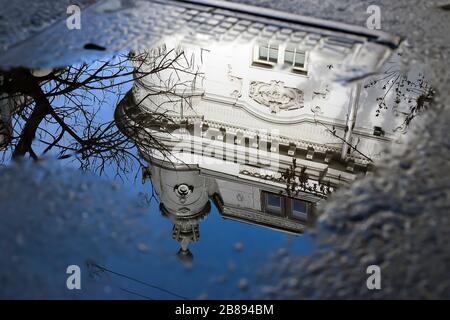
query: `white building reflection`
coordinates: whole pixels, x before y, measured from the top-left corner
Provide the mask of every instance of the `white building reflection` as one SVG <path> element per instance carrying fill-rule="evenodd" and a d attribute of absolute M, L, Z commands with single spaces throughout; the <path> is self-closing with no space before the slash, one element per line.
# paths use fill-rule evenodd
<path fill-rule="evenodd" d="M 135 53 L 135 85 L 116 110 L 116 119 L 123 131 L 136 141 L 142 156 L 150 163 L 152 183 L 161 203 L 161 213 L 174 221 L 173 238 L 181 244 L 180 255 L 189 256 L 188 244 L 199 240 L 199 224 L 210 212 L 210 199 L 214 202 L 223 217 L 300 235 L 307 225 L 314 221 L 316 205 L 338 187 L 349 184 L 361 175 L 370 173 L 376 160 L 380 158 L 384 148 L 396 138 L 394 130 L 400 123 L 388 114 L 376 117 L 373 105 L 364 102 L 366 97 L 372 95 L 357 82 L 350 84 L 339 83 L 336 79 L 354 77 L 377 70 L 392 52 L 388 46 L 369 41 L 365 36 L 337 30 L 270 26 L 255 23 L 253 36 L 248 39 L 215 41 L 199 32 L 188 36 L 164 38 L 151 50 Z"/>

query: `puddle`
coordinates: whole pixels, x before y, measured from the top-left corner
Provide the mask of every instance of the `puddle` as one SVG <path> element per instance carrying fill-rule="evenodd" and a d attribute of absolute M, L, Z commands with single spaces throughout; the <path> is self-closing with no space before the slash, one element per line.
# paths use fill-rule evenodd
<path fill-rule="evenodd" d="M 254 15 L 244 10 L 233 11 L 228 8 L 203 10 L 181 6 L 160 9 L 163 23 L 173 16 L 178 16 L 176 24 L 160 27 L 161 22 L 149 23 L 153 41 L 144 41 L 140 34 L 130 35 L 129 42 L 140 43 L 132 49 L 110 54 L 111 43 L 77 41 L 75 61 L 94 57 L 82 50 L 106 53 L 92 61 L 61 66 L 69 58 L 53 61 L 45 55 L 33 60 L 29 69 L 20 67 L 33 53 L 28 51 L 15 59 L 16 47 L 3 55 L 0 134 L 1 156 L 9 175 L 34 169 L 10 169 L 12 159 L 53 159 L 46 170 L 67 168 L 69 176 L 63 186 L 70 189 L 70 175 L 76 177 L 78 168 L 93 173 L 80 179 L 100 177 L 105 185 L 120 185 L 113 193 L 98 192 L 93 181 L 93 194 L 83 209 L 66 205 L 81 217 L 111 210 L 103 203 L 112 197 L 111 204 L 121 211 L 121 201 L 135 203 L 138 208 L 124 209 L 122 213 L 140 211 L 129 230 L 117 227 L 117 231 L 130 233 L 131 240 L 122 241 L 121 251 L 83 252 L 84 241 L 73 255 L 62 256 L 62 261 L 69 263 L 72 256 L 91 277 L 86 277 L 89 289 L 74 293 L 54 283 L 47 288 L 49 297 L 157 299 L 250 298 L 258 296 L 256 285 L 259 274 L 270 257 L 281 263 L 288 252 L 300 256 L 309 254 L 315 249 L 310 235 L 303 235 L 315 222 L 322 206 L 331 194 L 374 172 L 387 149 L 401 142 L 416 113 L 426 109 L 435 95 L 420 69 L 405 70 L 401 62 L 400 40 L 385 33 L 307 18 Z M 110 7 L 100 7 L 86 14 L 132 15 L 133 11 L 120 11 L 117 3 Z M 20 47 L 26 48 L 45 37 L 45 31 Z M 13 204 L 4 197 L 6 212 L 16 211 Z M 36 196 L 32 202 L 38 206 L 47 200 Z M 43 235 L 52 239 L 52 230 L 43 230 Z M 16 289 L 16 297 L 29 297 Z M 44 256 L 51 257 L 51 249 L 46 248 Z M 60 202 L 54 211 L 65 210 Z M 102 226 L 98 232 L 111 232 Z M 63 269 L 58 277 L 66 279 Z M 12 297 L 3 290 L 2 297 Z"/>

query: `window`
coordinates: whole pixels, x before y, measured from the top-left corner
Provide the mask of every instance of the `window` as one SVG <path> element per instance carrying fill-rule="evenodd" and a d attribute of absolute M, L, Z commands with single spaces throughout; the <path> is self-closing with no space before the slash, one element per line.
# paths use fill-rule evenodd
<path fill-rule="evenodd" d="M 268 62 L 277 63 L 278 59 L 278 52 L 279 48 L 278 45 L 270 44 L 271 43 L 267 43 L 260 46 L 259 47 L 259 60 L 268 61 Z"/>
<path fill-rule="evenodd" d="M 306 54 L 305 52 L 293 47 L 286 47 L 284 57 L 284 63 L 289 65 L 290 66 L 297 67 L 303 69 L 305 66 Z"/>
<path fill-rule="evenodd" d="M 263 202 L 263 211 L 269 214 L 275 214 L 275 215 L 302 221 L 307 222 L 312 211 L 313 204 L 309 202 L 267 192 L 262 192 Z"/>
<path fill-rule="evenodd" d="M 268 193 L 267 192 L 265 199 L 266 200 L 265 204 L 266 212 L 275 214 L 280 215 L 282 214 L 282 197 L 274 194 Z"/>
<path fill-rule="evenodd" d="M 378 126 L 375 126 L 374 129 L 373 135 L 376 136 L 384 136 L 384 132 L 382 128 Z"/>
<path fill-rule="evenodd" d="M 254 58 L 254 63 L 266 67 L 271 67 L 276 64 L 277 64 L 278 60 L 279 49 L 279 45 L 271 42 L 265 42 L 255 47 Z"/>
<path fill-rule="evenodd" d="M 296 199 L 291 199 L 292 206 L 292 217 L 299 220 L 306 221 L 308 220 L 309 204 L 308 202 Z"/>
<path fill-rule="evenodd" d="M 283 46 L 285 45 L 280 45 L 274 42 L 269 41 L 261 43 L 254 48 L 253 61 L 253 65 L 267 68 L 271 68 L 279 63 L 288 66 L 291 72 L 306 75 L 307 73 L 306 62 L 307 64 L 307 56 L 306 52 L 295 47 L 291 45 Z"/>

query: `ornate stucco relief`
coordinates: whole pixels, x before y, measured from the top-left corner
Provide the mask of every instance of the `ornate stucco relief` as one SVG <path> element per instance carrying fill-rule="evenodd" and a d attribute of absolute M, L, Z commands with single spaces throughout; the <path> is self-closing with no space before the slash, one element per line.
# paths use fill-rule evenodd
<path fill-rule="evenodd" d="M 231 65 L 228 65 L 228 78 L 232 85 L 232 91 L 228 94 L 232 97 L 236 99 L 240 98 L 242 95 L 242 91 L 243 79 L 232 74 L 232 69 Z"/>
<path fill-rule="evenodd" d="M 266 83 L 257 81 L 251 81 L 249 95 L 254 101 L 269 108 L 271 113 L 277 114 L 281 111 L 292 110 L 303 108 L 304 104 L 304 94 L 301 90 L 284 86 L 284 82 L 282 81 L 271 80 L 270 83 Z"/>
<path fill-rule="evenodd" d="M 325 87 L 318 89 L 320 90 L 313 91 L 312 99 L 326 100 L 329 98 L 330 90 L 328 85 L 323 86 Z"/>

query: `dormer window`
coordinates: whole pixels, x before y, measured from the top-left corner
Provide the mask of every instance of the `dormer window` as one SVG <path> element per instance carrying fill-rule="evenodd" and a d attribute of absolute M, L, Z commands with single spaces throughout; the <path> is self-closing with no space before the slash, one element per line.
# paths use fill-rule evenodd
<path fill-rule="evenodd" d="M 281 45 L 271 41 L 258 44 L 254 47 L 253 58 L 253 66 L 268 68 L 273 68 L 278 64 L 287 66 L 289 71 L 298 74 L 307 75 L 307 53 L 304 51 L 292 45 Z"/>
<path fill-rule="evenodd" d="M 292 68 L 292 71 L 298 73 L 305 74 L 307 73 L 306 68 L 306 52 L 299 49 L 291 46 L 287 46 L 284 51 L 284 64 L 287 65 Z"/>
<path fill-rule="evenodd" d="M 264 42 L 266 43 L 262 43 L 255 47 L 254 54 L 254 58 L 253 60 L 254 64 L 261 66 L 268 67 L 272 67 L 278 63 L 279 47 L 279 45 L 275 43 L 271 42 Z"/>

